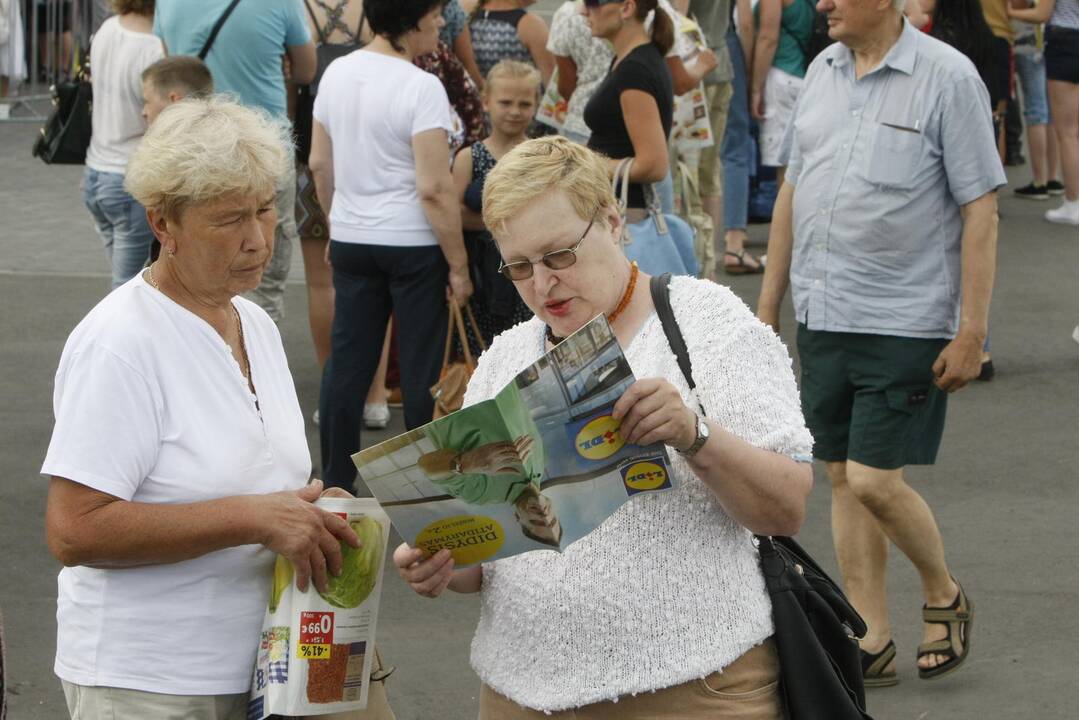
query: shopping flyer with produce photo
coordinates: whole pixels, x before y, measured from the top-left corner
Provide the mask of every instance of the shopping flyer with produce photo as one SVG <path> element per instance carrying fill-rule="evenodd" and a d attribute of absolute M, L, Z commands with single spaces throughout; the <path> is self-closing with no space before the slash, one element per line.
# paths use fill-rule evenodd
<path fill-rule="evenodd" d="M 598 316 L 520 373 L 493 398 L 481 402 L 353 455 L 361 480 L 379 502 L 404 540 L 430 554 L 449 548 L 458 567 L 541 549 L 562 550 L 594 529 L 635 494 L 670 490 L 675 485 L 664 445 L 639 446 L 626 443 L 619 433 L 619 422 L 610 415 L 616 402 L 635 379 L 622 351 L 604 316 Z"/>
<path fill-rule="evenodd" d="M 375 500 L 368 498 L 321 498 L 315 505 L 346 520 L 361 540 L 358 549 L 342 543 L 342 573 L 331 577 L 324 593 L 310 585 L 304 593 L 297 589 L 292 565 L 286 558 L 278 556 L 259 644 L 247 716 L 249 720 L 262 720 L 272 715 L 317 715 L 366 708 L 375 645 L 375 636 L 389 519 Z"/>

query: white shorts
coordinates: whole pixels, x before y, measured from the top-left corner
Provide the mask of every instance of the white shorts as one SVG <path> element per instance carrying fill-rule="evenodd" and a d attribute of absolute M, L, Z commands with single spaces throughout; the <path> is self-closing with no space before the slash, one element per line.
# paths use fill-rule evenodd
<path fill-rule="evenodd" d="M 784 136 L 794 111 L 795 105 L 803 83 L 803 79 L 793 76 L 773 66 L 767 76 L 764 89 L 764 119 L 760 126 L 759 140 L 761 155 L 761 164 L 765 166 L 779 166 Z"/>

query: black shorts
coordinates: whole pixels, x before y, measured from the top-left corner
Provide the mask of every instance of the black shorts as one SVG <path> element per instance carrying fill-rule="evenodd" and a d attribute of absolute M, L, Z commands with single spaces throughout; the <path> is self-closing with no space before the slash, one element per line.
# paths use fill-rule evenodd
<path fill-rule="evenodd" d="M 934 463 L 940 444 L 946 413 L 947 395 L 934 385 L 931 367 L 949 340 L 810 330 L 799 323 L 797 334 L 797 344 L 802 372 L 801 395 L 804 417 L 814 439 L 814 457 L 825 462 L 854 461 L 874 468 L 888 470 L 910 465 Z"/>
<path fill-rule="evenodd" d="M 1045 33 L 1045 62 L 1047 79 L 1079 84 L 1079 30 L 1054 26 L 1047 26 Z"/>

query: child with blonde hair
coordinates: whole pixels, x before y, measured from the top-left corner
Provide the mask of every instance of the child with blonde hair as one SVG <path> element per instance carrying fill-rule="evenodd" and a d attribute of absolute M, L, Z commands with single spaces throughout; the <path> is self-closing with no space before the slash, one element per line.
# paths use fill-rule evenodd
<path fill-rule="evenodd" d="M 489 344 L 494 336 L 532 316 L 511 282 L 499 273 L 501 255 L 482 219 L 482 197 L 484 182 L 488 173 L 502 156 L 527 139 L 526 133 L 537 111 L 541 92 L 541 75 L 534 66 L 519 61 L 503 60 L 492 67 L 487 76 L 483 94 L 483 101 L 492 131 L 487 138 L 459 151 L 454 161 L 453 178 L 461 203 L 462 221 L 474 289 L 470 303 L 485 344 Z M 473 352 L 479 353 L 480 346 L 472 328 L 468 326 L 469 343 Z"/>

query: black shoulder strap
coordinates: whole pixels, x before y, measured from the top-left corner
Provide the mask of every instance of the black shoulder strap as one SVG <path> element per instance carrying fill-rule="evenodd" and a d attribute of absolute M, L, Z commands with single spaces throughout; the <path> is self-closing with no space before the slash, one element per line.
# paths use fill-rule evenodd
<path fill-rule="evenodd" d="M 358 25 L 355 34 L 355 45 L 362 45 L 362 31 L 366 17 L 366 4 L 364 3 L 361 7 L 361 12 Z"/>
<path fill-rule="evenodd" d="M 675 354 L 677 361 L 690 389 L 694 390 L 696 386 L 692 374 L 688 351 L 684 338 L 676 319 L 670 302 L 669 285 L 671 277 L 670 272 L 659 276 L 652 276 L 650 283 L 652 299 L 669 344 Z M 759 535 L 754 535 L 762 552 L 770 551 L 775 552 L 771 537 Z M 698 405 L 702 414 L 706 414 L 703 404 L 698 396 Z"/>
<path fill-rule="evenodd" d="M 214 25 L 204 45 L 198 54 L 199 59 L 205 61 L 206 58 L 216 38 L 225 22 L 241 0 L 232 0 Z"/>
<path fill-rule="evenodd" d="M 311 6 L 309 0 L 303 0 L 305 6 L 309 15 L 316 32 L 319 44 L 326 44 L 326 37 L 322 27 Z"/>
<path fill-rule="evenodd" d="M 690 390 L 695 390 L 696 386 L 692 373 L 691 365 L 687 346 L 674 314 L 670 301 L 669 286 L 671 278 L 670 272 L 657 276 L 652 276 L 650 283 L 650 290 L 655 308 L 670 346 L 675 355 L 682 373 L 686 380 Z M 702 412 L 706 412 L 699 398 L 698 403 Z"/>

